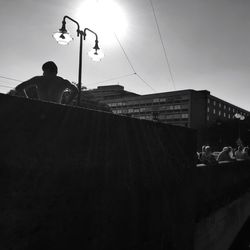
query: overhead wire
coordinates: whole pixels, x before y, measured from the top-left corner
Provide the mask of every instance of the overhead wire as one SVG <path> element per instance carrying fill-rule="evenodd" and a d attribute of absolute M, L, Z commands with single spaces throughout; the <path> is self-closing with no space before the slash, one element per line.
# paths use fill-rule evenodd
<path fill-rule="evenodd" d="M 1 78 L 14 81 L 21 82 L 23 81 L 16 79 L 4 76 L 0 75 L 0 79 Z"/>
<path fill-rule="evenodd" d="M 12 87 L 10 86 L 5 85 L 1 84 L 1 81 L 0 84 L 0 88 L 7 88 L 12 89 Z"/>
<path fill-rule="evenodd" d="M 14 83 L 4 80 L 0 79 L 0 83 L 2 84 L 9 85 L 11 88 L 13 84 Z"/>
<path fill-rule="evenodd" d="M 94 83 L 87 84 L 89 85 L 98 84 L 107 82 L 116 80 L 127 77 L 137 74 L 135 73 L 130 73 L 132 74 L 128 74 L 116 77 L 112 78 L 102 81 Z"/>
<path fill-rule="evenodd" d="M 134 73 L 136 73 L 135 69 L 132 64 L 127 54 L 120 41 L 116 33 L 114 32 L 115 37 L 124 54 L 124 55 L 126 58 L 130 66 Z"/>
<path fill-rule="evenodd" d="M 4 79 L 0 81 L 0 88 L 5 88 L 12 89 L 16 86 L 12 86 L 11 83 L 6 81 L 6 80 L 10 81 L 21 82 L 23 81 L 16 79 L 1 75 L 0 74 L 0 79 Z"/>
<path fill-rule="evenodd" d="M 149 0 L 152 8 L 152 10 L 154 17 L 157 28 L 158 33 L 162 46 L 164 53 L 165 58 L 168 68 L 172 83 L 174 90 L 176 90 L 175 82 L 174 79 L 171 67 L 167 53 L 167 50 L 165 45 L 164 44 L 161 32 L 158 21 L 155 10 L 152 0 Z"/>
<path fill-rule="evenodd" d="M 140 80 L 142 81 L 150 88 L 155 92 L 157 91 L 153 88 L 152 87 L 152 86 L 147 83 L 138 73 L 135 73 Z"/>
<path fill-rule="evenodd" d="M 148 83 L 136 72 L 134 66 L 133 66 L 131 61 L 128 56 L 125 50 L 120 41 L 115 32 L 114 33 L 115 37 L 118 43 L 122 50 L 124 55 L 128 62 L 135 75 L 143 82 L 152 90 L 155 92 L 157 91 Z"/>

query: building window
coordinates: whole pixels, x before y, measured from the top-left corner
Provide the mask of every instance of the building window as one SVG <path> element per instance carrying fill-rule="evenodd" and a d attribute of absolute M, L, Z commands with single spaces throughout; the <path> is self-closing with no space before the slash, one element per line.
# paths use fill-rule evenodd
<path fill-rule="evenodd" d="M 214 108 L 213 110 L 213 114 L 217 113 L 216 112 Z"/>
<path fill-rule="evenodd" d="M 116 114 L 121 114 L 122 112 L 122 110 L 116 109 L 118 110 L 114 110 L 113 113 Z"/>
<path fill-rule="evenodd" d="M 231 111 L 231 107 L 228 107 L 229 111 Z"/>
<path fill-rule="evenodd" d="M 207 102 L 209 105 L 210 103 L 210 99 L 208 97 Z"/>
<path fill-rule="evenodd" d="M 153 116 L 151 115 L 147 115 L 146 114 L 145 119 L 150 120 L 152 120 Z"/>
<path fill-rule="evenodd" d="M 229 120 L 231 117 L 229 113 L 228 116 Z"/>
<path fill-rule="evenodd" d="M 118 106 L 124 106 L 125 104 L 126 103 L 119 102 L 115 104 Z"/>
<path fill-rule="evenodd" d="M 226 109 L 226 105 L 224 105 L 224 111 Z"/>
<path fill-rule="evenodd" d="M 110 107 L 116 107 L 117 105 L 117 103 L 112 103 L 108 104 Z"/>
<path fill-rule="evenodd" d="M 218 114 L 219 114 L 220 117 L 221 115 L 221 111 L 220 110 Z"/>
<path fill-rule="evenodd" d="M 207 121 L 209 121 L 209 115 L 207 115 Z"/>
<path fill-rule="evenodd" d="M 182 104 L 181 107 L 181 109 L 188 109 L 188 104 Z"/>
<path fill-rule="evenodd" d="M 168 114 L 170 115 L 166 115 L 165 118 L 168 119 L 175 119 L 184 118 L 188 118 L 188 114 Z"/>
<path fill-rule="evenodd" d="M 186 113 L 187 114 L 181 114 L 181 118 L 185 119 L 189 117 L 190 116 Z"/>
<path fill-rule="evenodd" d="M 226 113 L 224 111 L 224 117 L 226 117 Z"/>
<path fill-rule="evenodd" d="M 144 108 L 143 106 L 141 109 L 140 107 L 140 112 L 145 112 L 146 110 L 145 106 Z"/>
<path fill-rule="evenodd" d="M 221 103 L 219 103 L 219 108 L 221 108 Z"/>
<path fill-rule="evenodd" d="M 213 101 L 213 105 L 216 106 L 216 101 Z"/>
<path fill-rule="evenodd" d="M 181 108 L 181 106 L 179 105 L 174 105 L 174 109 L 176 110 Z"/>
<path fill-rule="evenodd" d="M 208 114 L 210 110 L 208 106 L 207 109 Z"/>

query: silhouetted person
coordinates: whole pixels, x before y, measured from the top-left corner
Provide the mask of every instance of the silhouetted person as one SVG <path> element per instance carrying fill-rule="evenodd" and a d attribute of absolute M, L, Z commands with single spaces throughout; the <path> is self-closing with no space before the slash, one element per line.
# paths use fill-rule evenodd
<path fill-rule="evenodd" d="M 203 155 L 201 157 L 201 163 L 208 165 L 216 165 L 217 163 L 217 162 L 214 155 L 213 156 L 211 148 L 210 146 L 206 146 L 204 150 Z"/>
<path fill-rule="evenodd" d="M 241 145 L 239 145 L 237 150 L 235 152 L 235 158 L 238 160 L 243 159 L 243 146 Z"/>
<path fill-rule="evenodd" d="M 242 158 L 245 160 L 250 160 L 249 151 L 249 147 L 244 147 L 242 153 L 243 151 L 242 156 Z"/>
<path fill-rule="evenodd" d="M 205 151 L 206 145 L 203 145 L 202 147 L 202 151 L 200 152 L 198 152 L 198 158 L 201 163 L 202 163 L 203 159 L 203 158 L 205 155 Z"/>
<path fill-rule="evenodd" d="M 223 149 L 219 154 L 217 158 L 217 160 L 218 162 L 223 161 L 230 161 L 235 160 L 231 158 L 230 153 L 230 147 L 224 147 Z"/>
<path fill-rule="evenodd" d="M 35 86 L 36 90 L 38 99 L 51 102 L 60 103 L 61 103 L 63 94 L 66 89 L 70 90 L 70 94 L 67 100 L 67 104 L 71 102 L 76 95 L 78 91 L 77 87 L 67 80 L 57 76 L 57 67 L 55 63 L 51 61 L 44 63 L 42 67 L 43 72 L 43 76 L 36 76 L 22 83 L 15 88 L 18 94 L 23 92 L 26 97 L 28 98 L 28 97 L 25 90 Z"/>

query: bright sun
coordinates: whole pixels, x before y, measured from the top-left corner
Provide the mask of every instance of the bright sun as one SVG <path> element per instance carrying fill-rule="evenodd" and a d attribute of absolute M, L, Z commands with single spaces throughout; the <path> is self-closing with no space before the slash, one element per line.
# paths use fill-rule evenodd
<path fill-rule="evenodd" d="M 118 4 L 111 0 L 86 0 L 82 5 L 77 8 L 76 17 L 80 24 L 82 29 L 86 27 L 92 29 L 97 33 L 102 44 L 111 44 L 114 40 L 114 36 L 115 34 L 120 38 L 125 35 L 127 26 L 127 21 L 124 13 Z"/>

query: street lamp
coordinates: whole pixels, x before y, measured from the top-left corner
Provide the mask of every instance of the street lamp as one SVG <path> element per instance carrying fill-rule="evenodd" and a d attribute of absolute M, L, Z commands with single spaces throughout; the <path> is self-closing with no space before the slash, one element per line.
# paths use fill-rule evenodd
<path fill-rule="evenodd" d="M 238 121 L 238 137 L 237 144 L 240 145 L 242 144 L 241 137 L 240 139 L 241 135 L 240 126 L 240 121 L 243 121 L 245 118 L 245 116 L 239 113 L 235 113 L 234 115 L 234 119 L 235 117 Z"/>
<path fill-rule="evenodd" d="M 70 17 L 69 16 L 65 16 L 63 17 L 62 26 L 58 32 L 54 33 L 53 35 L 57 42 L 61 45 L 67 45 L 70 41 L 74 40 L 73 39 L 70 35 L 66 29 L 66 19 L 68 19 L 75 23 L 77 26 L 77 36 L 80 36 L 80 41 L 79 58 L 79 62 L 78 83 L 78 92 L 77 105 L 80 105 L 81 95 L 81 91 L 82 85 L 81 81 L 82 75 L 82 41 L 86 39 L 86 33 L 87 31 L 95 35 L 95 44 L 93 48 L 89 53 L 89 56 L 95 61 L 100 61 L 104 56 L 104 55 L 100 50 L 98 43 L 98 37 L 96 33 L 90 29 L 86 28 L 82 31 L 78 22 Z"/>

